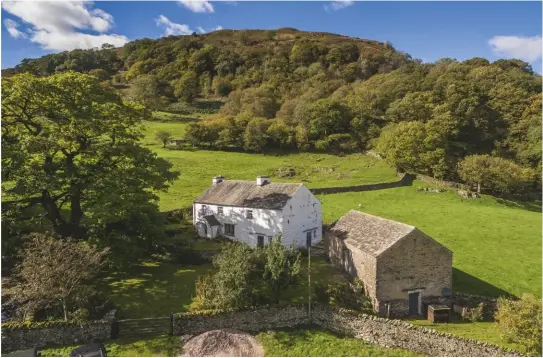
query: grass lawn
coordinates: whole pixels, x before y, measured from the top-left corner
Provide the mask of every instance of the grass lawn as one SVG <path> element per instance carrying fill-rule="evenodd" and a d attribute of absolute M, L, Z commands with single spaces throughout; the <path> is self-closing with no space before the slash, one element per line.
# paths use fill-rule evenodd
<path fill-rule="evenodd" d="M 179 337 L 165 335 L 156 337 L 139 339 L 123 339 L 121 338 L 104 342 L 109 357 L 150 357 L 154 356 L 161 357 L 174 357 L 179 355 L 180 349 L 180 341 Z M 66 346 L 61 347 L 44 349 L 39 351 L 42 357 L 68 357 L 71 351 L 80 345 Z"/>
<path fill-rule="evenodd" d="M 297 329 L 291 330 L 273 331 L 269 333 L 260 333 L 257 337 L 264 347 L 266 356 L 281 356 L 298 357 L 307 356 L 311 357 L 342 356 L 353 357 L 376 356 L 418 356 L 414 353 L 409 351 L 398 349 L 389 349 L 370 344 L 357 339 L 351 338 L 339 337 L 329 332 L 318 329 Z"/>
<path fill-rule="evenodd" d="M 454 320 L 450 323 L 445 323 L 433 324 L 425 320 L 410 320 L 409 322 L 413 324 L 423 326 L 427 328 L 431 328 L 437 331 L 446 332 L 454 335 L 494 344 L 518 351 L 521 351 L 521 346 L 514 344 L 510 344 L 503 341 L 497 328 L 495 322 L 476 322 L 472 323 L 467 321 Z"/>
<path fill-rule="evenodd" d="M 166 317 L 171 313 L 186 311 L 194 296 L 195 282 L 198 276 L 208 273 L 211 269 L 211 264 L 188 266 L 176 264 L 148 261 L 135 266 L 128 272 L 121 272 L 113 274 L 104 281 L 104 288 L 119 310 L 120 318 Z"/>

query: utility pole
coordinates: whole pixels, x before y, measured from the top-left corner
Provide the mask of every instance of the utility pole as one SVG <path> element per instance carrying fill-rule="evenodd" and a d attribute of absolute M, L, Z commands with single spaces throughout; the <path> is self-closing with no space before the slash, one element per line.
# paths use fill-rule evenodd
<path fill-rule="evenodd" d="M 308 312 L 309 318 L 311 321 L 311 295 L 312 297 L 311 290 L 311 244 L 308 248 L 308 289 L 309 293 L 308 298 Z"/>

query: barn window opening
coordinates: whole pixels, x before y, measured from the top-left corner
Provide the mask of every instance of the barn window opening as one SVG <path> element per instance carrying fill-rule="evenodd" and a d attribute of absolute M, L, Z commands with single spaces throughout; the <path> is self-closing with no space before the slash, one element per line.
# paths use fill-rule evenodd
<path fill-rule="evenodd" d="M 247 210 L 246 217 L 248 219 L 253 219 L 253 210 Z"/>
<path fill-rule="evenodd" d="M 220 216 L 221 215 L 223 214 L 223 207 L 218 207 L 217 212 Z"/>
<path fill-rule="evenodd" d="M 224 224 L 224 234 L 228 236 L 235 236 L 234 231 L 234 229 L 235 225 L 231 224 Z"/>

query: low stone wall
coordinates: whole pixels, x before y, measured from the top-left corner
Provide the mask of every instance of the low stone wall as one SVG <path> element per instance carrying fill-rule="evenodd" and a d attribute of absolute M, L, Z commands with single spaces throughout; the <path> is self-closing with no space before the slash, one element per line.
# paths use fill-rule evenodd
<path fill-rule="evenodd" d="M 465 190 L 469 190 L 469 186 L 468 186 L 464 184 L 453 182 L 440 180 L 432 177 L 420 174 L 416 174 L 416 179 L 432 184 L 450 188 L 460 189 Z"/>
<path fill-rule="evenodd" d="M 462 309 L 457 307 L 474 308 L 483 303 L 483 319 L 488 320 L 494 320 L 494 315 L 497 310 L 497 299 L 495 298 L 476 295 L 464 293 L 456 292 L 453 295 L 453 302 L 455 309 L 455 313 Z M 509 299 L 515 299 L 510 297 Z"/>
<path fill-rule="evenodd" d="M 194 313 L 188 312 L 174 315 L 173 330 L 173 335 L 194 335 L 217 329 L 232 328 L 243 331 L 255 332 L 272 329 L 287 328 L 309 323 L 307 308 L 304 306 L 290 306 L 285 308 L 277 307 L 273 307 L 257 308 L 252 310 L 236 312 L 222 312 L 206 311 Z"/>
<path fill-rule="evenodd" d="M 336 333 L 353 337 L 385 347 L 406 349 L 415 352 L 427 354 L 431 356 L 520 356 L 520 353 L 504 349 L 498 346 L 455 336 L 398 320 L 391 320 L 340 309 L 334 309 L 320 306 L 313 309 L 312 322 L 326 329 Z"/>
<path fill-rule="evenodd" d="M 309 189 L 314 195 L 321 194 L 331 194 L 347 192 L 359 192 L 366 191 L 379 190 L 413 185 L 412 184 L 415 177 L 413 174 L 404 173 L 398 181 L 394 182 L 380 183 L 359 185 L 353 186 L 332 187 L 324 188 L 315 188 Z"/>
<path fill-rule="evenodd" d="M 30 326 L 26 328 L 19 327 L 13 328 L 8 325 L 2 325 L 1 330 L 1 346 L 2 352 L 8 352 L 28 349 L 36 347 L 39 348 L 50 344 L 61 345 L 69 345 L 91 343 L 97 341 L 103 342 L 105 340 L 111 338 L 111 332 L 114 315 L 101 320 L 76 323 L 63 322 L 53 323 L 46 327 L 34 327 Z"/>

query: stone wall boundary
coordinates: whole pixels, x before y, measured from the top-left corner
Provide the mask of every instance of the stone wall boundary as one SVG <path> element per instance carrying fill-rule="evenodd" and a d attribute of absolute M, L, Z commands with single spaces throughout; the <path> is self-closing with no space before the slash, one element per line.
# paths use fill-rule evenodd
<path fill-rule="evenodd" d="M 74 322 L 65 322 L 61 321 L 49 324 L 44 327 L 40 325 L 24 327 L 12 327 L 8 324 L 1 325 L 1 346 L 2 352 L 8 352 L 34 348 L 40 348 L 49 345 L 69 345 L 102 342 L 111 338 L 112 326 L 116 319 L 115 309 L 105 315 L 101 320 Z"/>
<path fill-rule="evenodd" d="M 254 332 L 286 328 L 292 328 L 298 326 L 312 324 L 337 334 L 352 337 L 387 348 L 399 348 L 433 356 L 522 356 L 521 353 L 503 348 L 496 345 L 456 336 L 429 328 L 414 325 L 404 321 L 384 318 L 348 310 L 319 305 L 314 305 L 309 318 L 307 306 L 272 307 L 256 308 L 244 311 L 233 311 L 229 312 L 211 311 L 182 313 L 174 315 L 174 324 L 173 334 L 180 336 L 190 336 L 216 329 L 232 328 L 243 331 Z"/>
<path fill-rule="evenodd" d="M 401 187 L 404 186 L 411 186 L 414 179 L 415 179 L 415 175 L 407 173 L 403 173 L 399 180 L 394 182 L 390 182 L 369 184 L 358 185 L 352 186 L 330 187 L 324 188 L 312 188 L 308 189 L 315 195 L 322 194 L 331 194 L 349 192 L 357 192 L 378 190 Z"/>

